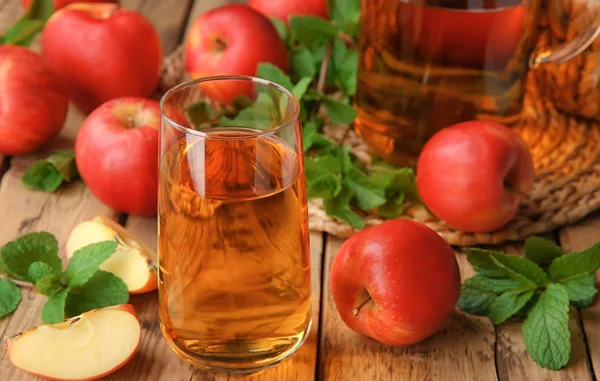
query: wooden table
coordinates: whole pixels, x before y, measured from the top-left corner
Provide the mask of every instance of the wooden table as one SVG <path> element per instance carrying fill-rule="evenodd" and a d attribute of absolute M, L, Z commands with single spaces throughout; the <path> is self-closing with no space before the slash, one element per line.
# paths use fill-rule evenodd
<path fill-rule="evenodd" d="M 404 348 L 389 347 L 357 334 L 346 327 L 339 317 L 330 295 L 328 281 L 331 262 L 343 241 L 314 231 L 311 236 L 312 277 L 314 293 L 314 323 L 309 339 L 294 356 L 277 367 L 258 375 L 239 379 L 270 381 L 306 381 L 313 380 L 344 381 L 440 380 L 473 381 L 561 380 L 586 381 L 596 380 L 600 372 L 600 303 L 580 311 L 572 309 L 571 329 L 573 349 L 571 362 L 563 371 L 554 372 L 539 368 L 526 354 L 520 332 L 521 322 L 511 321 L 495 328 L 488 319 L 471 316 L 457 310 L 443 330 L 420 344 Z M 35 231 L 49 231 L 58 238 L 62 251 L 69 232 L 78 223 L 100 214 L 114 218 L 152 245 L 156 244 L 156 219 L 121 215 L 102 205 L 80 181 L 51 194 L 26 190 L 19 180 L 27 167 L 47 153 L 41 152 L 33 155 L 0 159 L 0 245 L 23 234 Z M 158 326 L 156 292 L 130 298 L 142 321 L 143 331 L 142 345 L 133 360 L 106 380 L 215 381 L 228 380 L 227 375 L 216 375 L 197 370 L 175 356 L 163 341 Z M 123 0 L 123 6 L 142 12 L 155 24 L 161 36 L 165 53 L 171 52 L 183 38 L 191 21 L 208 9 L 229 2 L 225 0 Z M 32 291 L 23 289 L 23 301 L 16 312 L 0 321 L 2 339 L 41 323 L 41 309 L 46 298 Z M 568 251 L 582 249 L 600 239 L 600 212 L 575 225 L 565 227 L 550 235 Z M 51 148 L 70 147 L 84 115 L 72 107 L 62 135 L 51 144 Z M 3 346 L 0 350 L 0 381 L 24 381 L 38 379 L 12 367 Z M 15 6 L 18 0 L 0 0 L 0 25 L 7 19 L 16 19 Z M 464 255 L 457 251 L 463 279 L 474 273 Z M 519 254 L 523 246 L 515 244 L 501 247 L 504 251 Z"/>

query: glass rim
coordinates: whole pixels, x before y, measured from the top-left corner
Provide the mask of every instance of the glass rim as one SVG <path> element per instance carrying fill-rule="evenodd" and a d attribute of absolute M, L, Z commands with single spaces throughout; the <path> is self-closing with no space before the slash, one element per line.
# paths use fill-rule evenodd
<path fill-rule="evenodd" d="M 181 83 L 169 89 L 161 98 L 159 103 L 161 116 L 165 118 L 167 122 L 170 126 L 183 132 L 209 139 L 232 140 L 236 138 L 232 136 L 227 137 L 223 136 L 214 136 L 199 130 L 183 126 L 171 119 L 165 110 L 165 103 L 168 98 L 179 91 L 192 86 L 205 82 L 230 80 L 247 81 L 260 84 L 274 88 L 287 96 L 292 101 L 294 108 L 292 115 L 283 122 L 266 131 L 258 131 L 244 134 L 243 138 L 247 139 L 264 137 L 273 135 L 294 123 L 298 120 L 300 112 L 300 103 L 296 96 L 290 91 L 278 83 L 257 77 L 252 76 L 230 75 L 218 75 L 189 80 Z M 234 127 L 217 127 L 220 128 L 236 128 Z"/>

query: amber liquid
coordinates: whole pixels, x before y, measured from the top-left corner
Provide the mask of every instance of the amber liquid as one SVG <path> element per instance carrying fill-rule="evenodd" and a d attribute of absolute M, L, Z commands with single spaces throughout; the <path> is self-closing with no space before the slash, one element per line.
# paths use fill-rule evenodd
<path fill-rule="evenodd" d="M 471 120 L 493 120 L 510 126 L 518 122 L 524 93 L 524 78 L 529 57 L 535 42 L 540 0 L 369 0 L 362 1 L 360 55 L 357 99 L 358 115 L 355 126 L 357 131 L 375 154 L 395 164 L 414 166 L 424 143 L 438 130 L 456 123 Z"/>
<path fill-rule="evenodd" d="M 162 157 L 159 201 L 159 311 L 162 330 L 170 346 L 185 359 L 199 367 L 236 373 L 252 373 L 274 365 L 294 352 L 306 339 L 311 319 L 311 292 L 305 187 L 300 161 L 292 147 L 277 137 L 247 138 L 248 129 L 229 129 L 224 132 L 216 129 L 210 133 L 214 137 L 234 137 L 238 140 L 211 140 L 189 137 L 175 142 Z"/>

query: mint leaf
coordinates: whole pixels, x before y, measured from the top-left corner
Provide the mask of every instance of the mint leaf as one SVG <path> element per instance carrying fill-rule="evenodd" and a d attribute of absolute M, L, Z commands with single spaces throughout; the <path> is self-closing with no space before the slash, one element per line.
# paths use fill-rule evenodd
<path fill-rule="evenodd" d="M 549 284 L 529 313 L 522 327 L 522 333 L 527 351 L 533 360 L 542 367 L 553 370 L 557 370 L 568 364 L 571 348 L 569 325 L 569 299 L 565 287 L 559 284 Z"/>
<path fill-rule="evenodd" d="M 336 39 L 333 44 L 332 61 L 332 67 L 334 75 L 334 80 L 336 84 L 343 93 L 348 96 L 355 95 L 357 86 L 358 60 L 358 50 L 354 49 L 348 49 L 343 41 Z"/>
<path fill-rule="evenodd" d="M 341 220 L 346 222 L 355 228 L 360 229 L 364 227 L 365 223 L 364 219 L 353 211 L 350 207 L 350 202 L 353 197 L 352 191 L 350 191 L 347 187 L 343 185 L 341 190 L 335 198 L 324 200 L 324 205 L 326 213 L 331 216 L 339 218 Z"/>
<path fill-rule="evenodd" d="M 49 192 L 53 192 L 58 189 L 63 182 L 70 182 L 78 176 L 78 172 L 76 167 L 74 150 L 56 150 L 49 157 L 33 164 L 24 174 L 21 180 L 24 186 L 33 190 L 39 190 Z"/>
<path fill-rule="evenodd" d="M 398 217 L 404 214 L 405 208 L 406 197 L 405 193 L 401 191 L 395 192 L 389 191 L 385 191 L 385 197 L 386 201 L 378 210 L 378 215 L 385 219 L 393 219 Z"/>
<path fill-rule="evenodd" d="M 472 264 L 476 271 L 490 278 L 510 278 L 521 282 L 524 289 L 530 289 L 539 286 L 545 286 L 549 282 L 548 278 L 542 269 L 535 263 L 523 257 L 513 255 L 509 255 L 498 252 L 474 248 L 467 248 L 463 251 L 467 253 L 467 260 Z"/>
<path fill-rule="evenodd" d="M 315 158 L 305 157 L 305 171 L 307 191 L 307 195 L 309 199 L 318 198 L 329 199 L 338 195 L 341 190 L 341 175 L 339 169 L 341 166 L 338 159 L 330 155 Z"/>
<path fill-rule="evenodd" d="M 498 325 L 514 315 L 521 310 L 534 295 L 536 290 L 532 289 L 528 290 L 517 289 L 515 290 L 507 291 L 496 298 L 490 303 L 488 315 L 494 324 Z"/>
<path fill-rule="evenodd" d="M 280 68 L 270 63 L 259 63 L 257 71 L 257 76 L 264 79 L 274 82 L 286 88 L 287 90 L 292 91 L 293 89 L 293 85 L 290 77 L 285 74 Z"/>
<path fill-rule="evenodd" d="M 43 277 L 36 281 L 35 286 L 36 291 L 44 295 L 49 296 L 61 290 L 64 286 L 60 281 L 60 274 L 50 274 Z"/>
<path fill-rule="evenodd" d="M 593 273 L 600 267 L 600 242 L 584 250 L 556 258 L 552 262 L 548 269 L 550 275 L 554 280 L 564 281 L 570 278 Z"/>
<path fill-rule="evenodd" d="M 561 248 L 549 241 L 545 239 L 538 237 L 534 236 L 527 239 L 524 245 L 525 257 L 534 262 L 539 264 L 552 261 L 552 260 L 565 254 L 565 253 Z"/>
<path fill-rule="evenodd" d="M 195 102 L 185 105 L 185 109 L 187 116 L 193 125 L 196 130 L 200 130 L 204 128 L 211 127 L 213 123 L 217 118 L 217 114 L 213 108 L 206 102 L 198 101 L 200 102 Z"/>
<path fill-rule="evenodd" d="M 64 288 L 51 295 L 44 305 L 42 312 L 42 319 L 45 324 L 53 324 L 61 322 L 65 319 L 65 305 L 67 296 L 70 290 L 69 288 Z"/>
<path fill-rule="evenodd" d="M 282 20 L 278 18 L 274 17 L 269 17 L 269 18 L 277 32 L 280 38 L 284 41 L 286 41 L 288 36 L 288 29 L 286 23 Z"/>
<path fill-rule="evenodd" d="M 299 100 L 303 97 L 312 81 L 312 77 L 305 77 L 301 79 L 293 86 L 292 92 L 297 99 Z"/>
<path fill-rule="evenodd" d="M 54 10 L 52 0 L 34 0 L 31 4 L 29 8 L 21 18 L 7 29 L 4 35 L 0 37 L 0 43 L 5 44 L 27 46 L 32 42 L 35 37 L 43 28 L 46 22 L 52 14 Z"/>
<path fill-rule="evenodd" d="M 78 173 L 75 161 L 75 153 L 73 149 L 66 150 L 56 150 L 45 160 L 54 166 L 61 174 L 64 181 L 69 182 L 78 176 Z"/>
<path fill-rule="evenodd" d="M 293 15 L 289 17 L 289 24 L 291 32 L 292 40 L 297 40 L 313 51 L 326 40 L 337 35 L 337 29 L 328 21 L 316 16 L 303 16 Z"/>
<path fill-rule="evenodd" d="M 56 270 L 46 263 L 37 261 L 33 263 L 29 266 L 27 276 L 27 280 L 34 284 L 44 277 L 51 275 L 55 275 L 60 274 Z"/>
<path fill-rule="evenodd" d="M 291 58 L 291 72 L 299 78 L 305 77 L 314 78 L 317 72 L 317 64 L 312 54 L 308 48 L 304 45 L 300 45 L 293 50 Z"/>
<path fill-rule="evenodd" d="M 93 309 L 100 308 L 127 303 L 129 298 L 127 287 L 123 281 L 111 273 L 100 270 L 98 270 L 91 279 L 80 288 L 72 290 L 67 297 L 66 310 L 68 316 L 76 316 Z"/>
<path fill-rule="evenodd" d="M 3 268 L 10 277 L 15 279 L 27 281 L 28 270 L 31 264 L 35 262 L 43 262 L 47 264 L 57 272 L 62 272 L 62 263 L 58 255 L 58 244 L 54 236 L 46 232 L 30 233 L 6 244 L 0 250 L 0 254 L 2 258 Z"/>
<path fill-rule="evenodd" d="M 327 111 L 329 117 L 332 123 L 338 125 L 348 124 L 353 122 L 356 116 L 356 111 L 351 105 L 334 100 L 330 98 L 326 98 L 322 101 Z"/>
<path fill-rule="evenodd" d="M 416 177 L 412 168 L 400 168 L 381 163 L 371 166 L 372 174 L 371 175 L 373 182 L 386 191 L 386 193 L 397 194 L 401 192 L 405 193 L 413 201 L 421 203 L 416 184 Z"/>
<path fill-rule="evenodd" d="M 590 306 L 593 302 L 594 297 L 597 292 L 595 274 L 585 274 L 570 278 L 562 283 L 568 294 L 571 304 L 578 308 L 584 308 Z"/>
<path fill-rule="evenodd" d="M 22 18 L 27 19 L 31 19 L 47 21 L 54 12 L 54 6 L 52 0 L 33 0 Z"/>
<path fill-rule="evenodd" d="M 111 241 L 103 241 L 85 246 L 75 252 L 69 261 L 67 269 L 63 276 L 63 282 L 67 284 L 72 288 L 82 287 L 98 270 L 98 267 L 107 259 L 114 254 L 117 248 L 117 242 Z"/>
<path fill-rule="evenodd" d="M 329 0 L 330 17 L 341 27 L 344 32 L 354 37 L 358 35 L 360 15 L 360 0 Z"/>
<path fill-rule="evenodd" d="M 364 174 L 357 169 L 353 168 L 349 173 L 347 177 L 344 178 L 344 183 L 350 191 L 354 193 L 356 204 L 361 210 L 367 210 L 384 204 L 386 200 L 384 191 L 375 184 Z"/>
<path fill-rule="evenodd" d="M 491 305 L 498 295 L 496 291 L 490 285 L 487 278 L 480 274 L 477 274 L 472 277 L 465 280 L 461 286 L 460 296 L 457 305 L 466 312 L 476 315 L 487 316 Z"/>
<path fill-rule="evenodd" d="M 19 304 L 21 300 L 21 294 L 19 289 L 14 283 L 7 279 L 0 279 L 0 318 L 1 318 L 15 311 Z"/>

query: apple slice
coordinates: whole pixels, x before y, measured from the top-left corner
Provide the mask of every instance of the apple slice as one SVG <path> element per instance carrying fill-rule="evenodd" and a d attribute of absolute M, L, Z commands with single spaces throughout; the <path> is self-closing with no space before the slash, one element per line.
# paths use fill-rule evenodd
<path fill-rule="evenodd" d="M 117 251 L 99 266 L 99 269 L 109 272 L 122 279 L 127 286 L 130 294 L 139 294 L 155 290 L 158 284 L 156 270 L 153 259 L 156 255 L 153 250 L 131 234 L 122 226 L 110 219 L 103 216 L 98 216 L 91 220 L 83 222 L 77 225 L 70 234 L 66 245 L 67 257 L 70 259 L 74 252 L 87 245 L 98 242 L 109 240 L 118 242 Z"/>
<path fill-rule="evenodd" d="M 126 304 L 91 311 L 57 324 L 39 326 L 28 330 L 6 340 L 6 349 L 10 362 L 19 369 L 44 378 L 66 380 L 95 380 L 114 372 L 126 364 L 134 355 L 141 341 L 141 327 L 133 306 Z"/>

